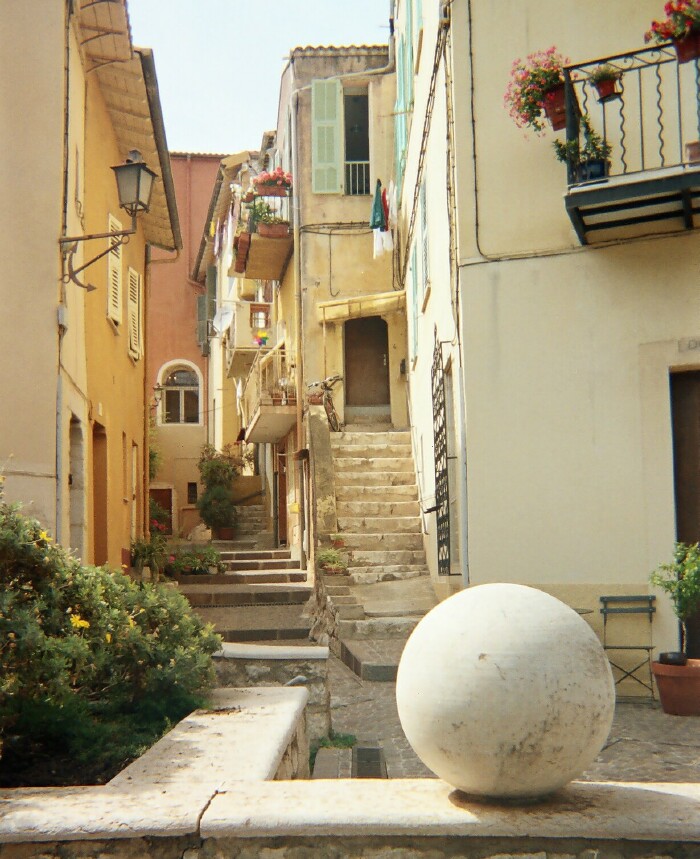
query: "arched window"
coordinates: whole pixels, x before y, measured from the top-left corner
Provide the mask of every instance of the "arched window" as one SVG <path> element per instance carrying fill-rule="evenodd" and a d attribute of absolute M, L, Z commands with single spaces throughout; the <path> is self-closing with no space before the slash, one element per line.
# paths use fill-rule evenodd
<path fill-rule="evenodd" d="M 179 367 L 173 370 L 165 379 L 163 384 L 164 394 L 162 409 L 162 418 L 164 424 L 199 423 L 199 382 L 197 374 L 188 368 Z"/>

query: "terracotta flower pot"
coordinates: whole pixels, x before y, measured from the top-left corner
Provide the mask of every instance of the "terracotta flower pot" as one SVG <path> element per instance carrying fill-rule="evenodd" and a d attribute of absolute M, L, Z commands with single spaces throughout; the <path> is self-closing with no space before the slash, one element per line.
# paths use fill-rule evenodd
<path fill-rule="evenodd" d="M 611 79 L 599 80 L 594 84 L 598 93 L 598 101 L 603 102 L 609 100 L 619 94 L 617 90 L 617 79 Z"/>
<path fill-rule="evenodd" d="M 680 64 L 686 63 L 700 57 L 700 30 L 692 30 L 685 38 L 677 40 L 673 40 L 674 47 L 676 51 L 678 62 Z"/>
<path fill-rule="evenodd" d="M 564 84 L 560 85 L 546 93 L 543 102 L 543 108 L 553 130 L 563 130 L 566 126 L 566 112 L 565 91 Z"/>
<path fill-rule="evenodd" d="M 261 222 L 257 224 L 257 232 L 261 237 L 272 238 L 285 238 L 289 236 L 289 223 L 267 223 Z"/>
<path fill-rule="evenodd" d="M 690 163 L 700 162 L 700 140 L 697 140 L 686 143 L 685 148 L 686 161 Z"/>
<path fill-rule="evenodd" d="M 257 185 L 254 192 L 259 196 L 272 196 L 283 197 L 287 196 L 287 187 L 283 185 L 278 185 Z"/>
<path fill-rule="evenodd" d="M 700 659 L 688 659 L 686 665 L 675 665 L 652 662 L 652 669 L 658 690 L 663 711 L 668 714 L 682 716 L 700 716 Z"/>

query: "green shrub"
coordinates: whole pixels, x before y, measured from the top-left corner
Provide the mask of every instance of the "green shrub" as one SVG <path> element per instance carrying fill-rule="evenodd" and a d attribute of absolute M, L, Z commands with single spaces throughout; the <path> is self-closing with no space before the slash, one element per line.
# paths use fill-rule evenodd
<path fill-rule="evenodd" d="M 214 680 L 211 654 L 220 647 L 220 639 L 191 611 L 186 599 L 171 587 L 136 583 L 119 571 L 83 566 L 50 538 L 37 522 L 22 515 L 17 506 L 4 504 L 0 491 L 0 742 L 4 742 L 0 773 L 0 784 L 21 758 L 61 753 L 74 761 L 91 763 L 93 778 L 108 768 L 114 770 L 161 734 L 169 725 L 203 702 Z"/>
<path fill-rule="evenodd" d="M 201 518 L 208 527 L 216 529 L 236 526 L 236 513 L 233 490 L 228 487 L 216 484 L 207 488 L 197 503 Z"/>
<path fill-rule="evenodd" d="M 686 544 L 678 541 L 675 546 L 673 563 L 660 565 L 650 576 L 651 584 L 665 591 L 671 599 L 675 613 L 681 624 L 681 649 L 685 652 L 687 644 L 687 621 L 700 610 L 700 544 Z"/>
<path fill-rule="evenodd" d="M 324 569 L 329 568 L 336 570 L 346 570 L 348 567 L 348 556 L 335 548 L 326 548 L 317 552 L 316 557 L 316 564 Z"/>

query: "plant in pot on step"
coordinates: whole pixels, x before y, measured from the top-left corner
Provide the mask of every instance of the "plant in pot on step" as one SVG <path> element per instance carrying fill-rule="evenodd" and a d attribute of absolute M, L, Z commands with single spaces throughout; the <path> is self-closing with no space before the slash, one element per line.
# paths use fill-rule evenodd
<path fill-rule="evenodd" d="M 592 129 L 589 115 L 582 115 L 580 122 L 580 133 L 578 138 L 566 141 L 554 140 L 553 145 L 557 159 L 571 166 L 571 171 L 578 182 L 583 182 L 603 178 L 608 175 L 610 165 L 609 157 L 613 148 L 600 135 Z"/>
<path fill-rule="evenodd" d="M 316 553 L 316 564 L 325 574 L 332 575 L 344 574 L 348 568 L 348 557 L 335 548 L 325 548 Z"/>
<path fill-rule="evenodd" d="M 687 659 L 687 623 L 700 609 L 700 544 L 676 543 L 673 563 L 660 565 L 650 576 L 651 584 L 666 592 L 670 598 L 681 629 L 681 653 L 661 653 L 658 661 L 651 664 L 664 712 L 674 715 L 700 716 L 700 659 Z"/>
<path fill-rule="evenodd" d="M 241 471 L 243 460 L 233 452 L 233 447 L 229 444 L 223 446 L 221 450 L 217 450 L 213 445 L 205 444 L 202 449 L 198 463 L 201 480 L 204 486 L 204 491 L 197 504 L 202 520 L 210 528 L 217 539 L 227 540 L 234 539 L 236 519 L 235 496 L 233 490 L 233 481 Z"/>

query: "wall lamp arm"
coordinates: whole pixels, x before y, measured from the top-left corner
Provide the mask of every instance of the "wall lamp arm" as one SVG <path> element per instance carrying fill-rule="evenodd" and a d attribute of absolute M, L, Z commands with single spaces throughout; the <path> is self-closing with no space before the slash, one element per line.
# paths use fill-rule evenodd
<path fill-rule="evenodd" d="M 75 237 L 59 237 L 59 244 L 66 260 L 67 271 L 62 277 L 62 282 L 66 284 L 71 281 L 87 291 L 93 291 L 97 288 L 91 284 L 84 283 L 78 279 L 77 275 L 118 247 L 128 243 L 129 237 L 136 232 L 136 218 L 135 213 L 132 217 L 132 225 L 130 229 L 110 232 L 89 234 Z M 96 239 L 117 239 L 107 248 L 76 269 L 73 265 L 73 258 L 79 243 Z"/>

